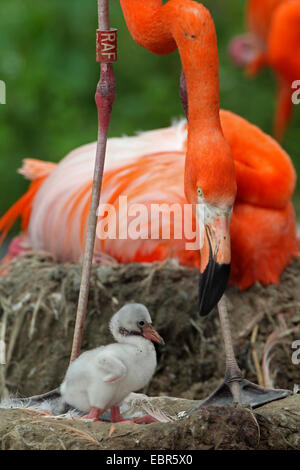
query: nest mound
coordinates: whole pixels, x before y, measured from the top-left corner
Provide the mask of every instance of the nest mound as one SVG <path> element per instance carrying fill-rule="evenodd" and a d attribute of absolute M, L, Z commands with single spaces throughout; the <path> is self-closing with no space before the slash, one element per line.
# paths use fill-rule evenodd
<path fill-rule="evenodd" d="M 143 425 L 117 424 L 113 425 L 103 422 L 86 422 L 76 418 L 69 420 L 58 418 L 54 419 L 26 410 L 0 410 L 0 438 L 3 450 L 123 450 L 256 450 L 285 450 L 300 449 L 300 412 L 300 395 L 295 395 L 282 400 L 266 405 L 254 411 L 241 407 L 234 408 L 213 406 L 187 418 L 172 422 Z M 151 399 L 153 406 L 157 406 L 164 411 L 168 410 L 172 412 L 191 409 L 197 402 L 182 399 L 158 398 Z"/>
<path fill-rule="evenodd" d="M 149 309 L 155 326 L 167 344 L 157 347 L 158 359 L 157 371 L 147 390 L 142 391 L 153 396 L 174 396 L 192 400 L 202 399 L 214 390 L 222 378 L 224 371 L 224 353 L 216 310 L 208 318 L 200 319 L 197 314 L 197 298 L 198 274 L 197 270 L 181 267 L 169 261 L 161 264 L 136 264 L 93 267 L 89 300 L 82 349 L 88 349 L 111 342 L 108 324 L 110 318 L 124 303 L 135 302 L 144 303 Z M 41 254 L 19 257 L 6 266 L 0 278 L 0 341 L 6 345 L 6 364 L 0 367 L 0 394 L 13 393 L 23 397 L 42 393 L 57 387 L 61 382 L 68 364 L 75 319 L 81 272 L 80 266 L 72 264 L 57 264 L 50 257 Z M 300 338 L 300 260 L 295 260 L 283 273 L 280 286 L 262 286 L 258 284 L 243 292 L 231 286 L 227 291 L 228 304 L 235 349 L 239 363 L 246 377 L 253 381 L 290 389 L 300 382 L 300 366 L 292 363 L 292 342 Z M 1 410 L 1 418 L 26 420 L 30 419 L 19 411 Z M 230 416 L 226 411 L 219 413 L 222 422 Z M 180 424 L 169 423 L 150 426 L 179 426 Z M 267 405 L 276 407 L 278 403 Z"/>

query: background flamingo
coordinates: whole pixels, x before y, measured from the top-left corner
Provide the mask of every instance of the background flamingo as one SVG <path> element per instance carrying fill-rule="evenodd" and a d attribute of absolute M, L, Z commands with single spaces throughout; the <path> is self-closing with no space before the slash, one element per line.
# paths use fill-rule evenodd
<path fill-rule="evenodd" d="M 283 138 L 287 125 L 291 117 L 293 108 L 292 95 L 295 91 L 292 87 L 292 83 L 300 77 L 300 0 L 249 0 L 247 7 L 247 21 L 248 33 L 233 40 L 230 46 L 231 57 L 237 65 L 245 67 L 250 76 L 256 75 L 262 67 L 269 66 L 274 70 L 277 81 L 277 102 L 275 115 L 274 134 L 279 141 Z"/>

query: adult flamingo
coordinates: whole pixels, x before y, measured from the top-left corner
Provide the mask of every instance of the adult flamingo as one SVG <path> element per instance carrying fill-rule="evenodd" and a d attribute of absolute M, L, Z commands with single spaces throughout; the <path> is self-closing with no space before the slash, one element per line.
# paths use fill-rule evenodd
<path fill-rule="evenodd" d="M 172 249 L 181 262 L 200 264 L 200 313 L 205 316 L 219 300 L 227 284 L 231 257 L 229 227 L 231 214 L 236 195 L 236 180 L 238 184 L 237 201 L 233 218 L 233 241 L 236 240 L 236 264 L 232 278 L 244 288 L 262 276 L 264 283 L 278 281 L 280 273 L 297 250 L 293 212 L 290 199 L 295 183 L 295 174 L 289 158 L 274 141 L 242 119 L 228 112 L 222 112 L 222 128 L 219 113 L 219 94 L 217 45 L 214 25 L 209 13 L 203 6 L 190 0 L 171 0 L 163 7 L 160 0 L 149 0 L 145 5 L 138 0 L 122 1 L 121 3 L 128 26 L 135 40 L 155 53 L 169 53 L 178 46 L 185 74 L 188 99 L 188 134 L 184 184 L 187 201 L 206 210 L 199 212 L 201 224 L 205 228 L 200 260 L 195 252 L 188 253 L 183 249 L 185 240 L 138 240 L 110 240 L 101 244 L 108 253 L 115 255 L 113 247 L 117 247 L 118 258 L 127 257 L 126 261 L 149 261 L 165 258 Z M 95 152 L 92 144 L 72 152 L 48 177 L 40 174 L 29 191 L 9 212 L 1 221 L 2 229 L 7 230 L 17 215 L 23 214 L 23 226 L 34 248 L 43 248 L 58 255 L 65 252 L 65 259 L 75 257 L 84 233 L 91 186 L 91 177 L 87 162 Z M 132 201 L 148 203 L 161 201 L 184 203 L 183 180 L 185 137 L 183 125 L 147 134 L 137 138 L 111 142 L 111 146 L 122 148 L 113 160 L 108 153 L 108 166 L 103 181 L 102 202 L 115 202 L 120 194 L 130 195 Z M 225 382 L 217 392 L 217 400 L 229 399 L 228 388 L 232 391 L 233 398 L 238 401 L 246 401 L 256 405 L 285 395 L 287 391 L 267 391 L 243 380 L 234 357 L 224 304 L 220 302 L 219 309 L 222 329 L 224 335 L 227 363 Z M 29 161 L 23 170 L 27 175 L 34 172 L 35 162 Z M 267 264 L 276 254 L 275 269 Z M 228 141 L 236 158 L 234 162 Z M 122 163 L 115 161 L 121 155 L 123 159 Z M 216 401 L 214 395 L 208 403 Z M 43 163 L 39 167 L 43 172 Z"/>
<path fill-rule="evenodd" d="M 295 91 L 293 84 L 300 76 L 300 0 L 249 0 L 247 8 L 247 19 L 248 33 L 233 40 L 230 45 L 230 53 L 233 60 L 238 66 L 246 67 L 248 75 L 253 76 L 264 66 L 269 66 L 274 70 L 277 80 L 277 105 L 275 114 L 274 135 L 278 140 L 282 140 L 288 123 L 292 115 L 293 108 L 292 95 Z"/>

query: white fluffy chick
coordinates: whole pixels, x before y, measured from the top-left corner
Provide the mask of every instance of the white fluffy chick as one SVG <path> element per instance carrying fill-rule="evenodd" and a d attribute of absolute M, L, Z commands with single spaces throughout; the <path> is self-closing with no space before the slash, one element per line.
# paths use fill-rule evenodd
<path fill-rule="evenodd" d="M 111 422 L 117 422 L 124 421 L 120 413 L 119 405 L 128 394 L 139 390 L 146 386 L 152 378 L 157 364 L 155 348 L 152 341 L 159 343 L 164 342 L 158 333 L 154 330 L 149 312 L 144 305 L 135 303 L 123 306 L 118 312 L 114 314 L 110 322 L 110 331 L 117 342 L 85 352 L 70 364 L 60 389 L 63 400 L 68 404 L 84 412 L 88 412 L 86 418 L 97 420 L 107 409 L 111 409 Z"/>

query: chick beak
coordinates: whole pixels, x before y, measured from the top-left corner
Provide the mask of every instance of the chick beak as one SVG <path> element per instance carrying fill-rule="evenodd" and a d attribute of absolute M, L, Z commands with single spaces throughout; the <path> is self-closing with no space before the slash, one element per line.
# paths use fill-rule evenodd
<path fill-rule="evenodd" d="M 201 316 L 207 316 L 221 298 L 227 286 L 229 278 L 230 272 L 231 251 L 230 246 L 230 233 L 229 229 L 231 212 L 218 214 L 211 222 L 204 225 L 203 243 L 200 249 L 201 258 L 200 267 L 199 292 L 199 312 Z"/>
<path fill-rule="evenodd" d="M 150 323 L 148 323 L 142 328 L 141 333 L 142 331 L 142 336 L 152 341 L 162 344 L 164 344 L 164 340 L 152 326 Z"/>

